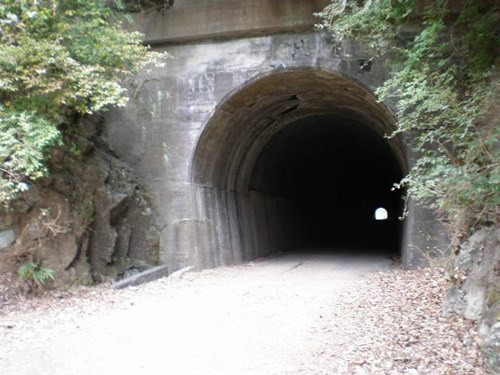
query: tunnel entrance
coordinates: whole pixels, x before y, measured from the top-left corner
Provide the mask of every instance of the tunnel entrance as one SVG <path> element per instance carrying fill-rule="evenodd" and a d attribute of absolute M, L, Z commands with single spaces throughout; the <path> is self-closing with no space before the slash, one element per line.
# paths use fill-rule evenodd
<path fill-rule="evenodd" d="M 296 218 L 285 217 L 281 219 L 300 223 L 301 236 L 293 247 L 343 249 L 383 252 L 392 255 L 399 254 L 401 226 L 400 216 L 402 212 L 400 192 L 391 190 L 393 183 L 402 179 L 402 172 L 387 142 L 368 126 L 351 119 L 335 114 L 311 116 L 296 121 L 274 135 L 264 148 L 253 170 L 249 188 L 259 192 L 292 201 L 297 208 L 288 215 L 300 215 Z M 375 215 L 378 209 L 379 217 Z"/>
<path fill-rule="evenodd" d="M 230 264 L 274 253 L 306 247 L 328 247 L 332 249 L 354 249 L 395 255 L 401 253 L 402 222 L 398 220 L 402 210 L 400 192 L 390 190 L 394 183 L 399 181 L 407 169 L 405 147 L 399 136 L 389 140 L 383 137 L 393 131 L 394 119 L 385 106 L 378 102 L 375 96 L 360 84 L 338 74 L 314 69 L 275 72 L 254 80 L 222 101 L 205 127 L 197 146 L 192 163 L 191 177 L 198 229 L 198 244 L 206 265 Z M 386 211 L 387 217 L 378 221 L 375 214 L 380 207 Z M 202 250 L 215 248 L 214 252 Z"/>

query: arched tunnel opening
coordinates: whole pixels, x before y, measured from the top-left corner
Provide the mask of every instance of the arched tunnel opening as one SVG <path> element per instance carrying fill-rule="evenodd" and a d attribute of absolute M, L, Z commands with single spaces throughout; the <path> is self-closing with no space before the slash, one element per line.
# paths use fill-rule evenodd
<path fill-rule="evenodd" d="M 299 223 L 299 236 L 295 237 L 295 244 L 290 244 L 292 248 L 319 248 L 348 251 L 379 252 L 389 255 L 398 255 L 400 250 L 402 201 L 400 192 L 392 189 L 393 184 L 402 178 L 402 172 L 387 142 L 367 125 L 336 114 L 305 117 L 287 126 L 272 137 L 261 153 L 253 170 L 249 188 L 262 193 L 278 197 L 294 202 L 296 210 L 284 216 L 280 220 L 292 220 Z"/>
<path fill-rule="evenodd" d="M 267 255 L 301 248 L 328 249 L 335 251 L 373 252 L 399 256 L 406 247 L 402 240 L 403 224 L 399 219 L 402 213 L 401 191 L 392 191 L 393 184 L 399 181 L 407 169 L 404 143 L 399 136 L 388 139 L 383 136 L 394 131 L 394 119 L 389 110 L 368 90 L 358 83 L 338 74 L 314 69 L 305 69 L 272 73 L 254 80 L 222 101 L 205 127 L 194 154 L 191 173 L 197 228 L 197 242 L 203 266 L 235 263 Z"/>

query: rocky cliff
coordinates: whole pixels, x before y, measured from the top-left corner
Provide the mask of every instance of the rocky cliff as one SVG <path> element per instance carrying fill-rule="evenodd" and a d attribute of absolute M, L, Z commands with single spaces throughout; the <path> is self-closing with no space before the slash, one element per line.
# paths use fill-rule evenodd
<path fill-rule="evenodd" d="M 127 166 L 114 155 L 99 138 L 99 130 L 102 125 L 102 119 L 98 117 L 79 119 L 77 127 L 65 140 L 66 145 L 73 151 L 69 152 L 54 148 L 50 155 L 51 176 L 32 183 L 29 190 L 7 208 L 0 208 L 0 290 L 5 299 L 11 293 L 23 289 L 37 287 L 33 280 L 20 281 L 17 275 L 18 268 L 27 262 L 55 271 L 53 277 L 46 286 L 58 287 L 114 280 L 158 264 L 159 234 L 147 196 L 140 183 Z"/>
<path fill-rule="evenodd" d="M 447 297 L 446 312 L 458 313 L 469 319 L 477 321 L 480 326 L 479 330 L 482 342 L 482 347 L 487 366 L 492 369 L 494 373 L 500 373 L 500 250 L 500 228 L 496 227 L 480 229 L 472 235 L 460 248 L 458 255 L 454 260 L 454 272 L 456 276 L 456 283 L 449 291 Z"/>

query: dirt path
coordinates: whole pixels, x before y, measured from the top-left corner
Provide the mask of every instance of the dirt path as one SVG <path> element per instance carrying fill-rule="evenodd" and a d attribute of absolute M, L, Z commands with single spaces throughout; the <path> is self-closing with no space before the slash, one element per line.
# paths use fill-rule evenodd
<path fill-rule="evenodd" d="M 472 325 L 462 321 L 452 329 L 449 321 L 439 317 L 438 302 L 426 302 L 426 309 L 415 312 L 423 301 L 418 294 L 411 295 L 408 302 L 400 300 L 405 284 L 423 279 L 421 285 L 409 285 L 410 289 L 420 289 L 429 282 L 424 274 L 407 273 L 391 268 L 390 262 L 382 257 L 334 255 L 318 251 L 306 254 L 297 253 L 258 261 L 244 265 L 186 274 L 179 279 L 165 279 L 138 287 L 119 291 L 92 288 L 73 298 L 56 294 L 35 306 L 10 308 L 0 313 L 0 375 L 41 374 L 61 375 L 82 374 L 279 375 L 314 374 L 483 374 Z M 434 349 L 426 336 L 442 335 L 439 347 Z M 430 285 L 430 299 L 442 291 L 438 285 Z M 449 354 L 441 353 L 443 342 L 449 348 Z M 416 318 L 409 320 L 407 315 L 415 314 Z"/>

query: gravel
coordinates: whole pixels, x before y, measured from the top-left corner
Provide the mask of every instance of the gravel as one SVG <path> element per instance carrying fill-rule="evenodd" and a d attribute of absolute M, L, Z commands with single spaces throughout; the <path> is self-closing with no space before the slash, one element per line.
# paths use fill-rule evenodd
<path fill-rule="evenodd" d="M 442 308 L 446 285 L 443 269 L 431 268 L 406 271 L 380 256 L 335 254 L 319 250 L 263 259 L 237 266 L 188 273 L 176 278 L 165 278 L 140 286 L 113 291 L 106 285 L 63 292 L 54 291 L 40 298 L 18 299 L 0 307 L 0 374 L 70 375 L 75 374 L 152 374 L 210 375 L 385 374 L 454 374 L 488 374 L 483 365 L 475 323 L 454 315 L 443 317 Z"/>

